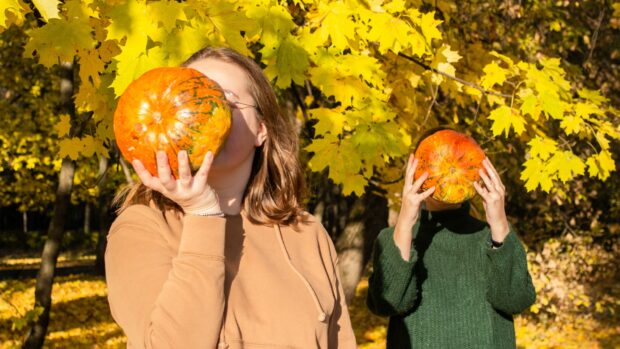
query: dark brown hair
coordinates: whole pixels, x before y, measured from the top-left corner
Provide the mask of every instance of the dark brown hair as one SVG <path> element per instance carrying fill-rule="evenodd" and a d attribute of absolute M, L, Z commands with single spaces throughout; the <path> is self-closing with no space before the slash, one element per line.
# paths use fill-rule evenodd
<path fill-rule="evenodd" d="M 253 223 L 264 224 L 294 224 L 302 217 L 302 205 L 305 188 L 302 171 L 298 156 L 298 138 L 291 120 L 281 112 L 277 102 L 277 98 L 270 83 L 257 63 L 251 59 L 229 48 L 216 48 L 206 47 L 196 52 L 181 65 L 186 66 L 203 59 L 214 59 L 235 64 L 245 71 L 251 83 L 251 94 L 255 102 L 261 119 L 267 130 L 267 137 L 263 145 L 256 149 L 250 177 L 243 198 L 243 209 L 248 217 Z M 121 203 L 118 212 L 133 204 L 147 204 L 152 201 L 162 212 L 169 209 L 183 213 L 182 208 L 161 193 L 151 190 L 139 182 L 121 191 L 114 200 L 116 204 Z"/>

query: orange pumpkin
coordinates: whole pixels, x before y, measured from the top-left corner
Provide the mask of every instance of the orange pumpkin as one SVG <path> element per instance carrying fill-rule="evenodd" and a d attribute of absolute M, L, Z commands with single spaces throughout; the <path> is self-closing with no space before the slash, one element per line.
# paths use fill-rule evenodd
<path fill-rule="evenodd" d="M 414 178 L 418 178 L 426 171 L 430 174 L 421 187 L 425 190 L 435 185 L 435 191 L 432 197 L 437 200 L 446 203 L 459 203 L 469 199 L 476 195 L 473 183 L 480 180 L 479 170 L 486 155 L 473 138 L 452 130 L 441 130 L 425 138 L 419 145 L 415 153 L 418 163 Z"/>
<path fill-rule="evenodd" d="M 131 83 L 120 98 L 114 116 L 114 131 L 119 149 L 124 157 L 130 161 L 138 158 L 152 175 L 157 175 L 156 151 L 161 150 L 166 152 L 173 175 L 178 179 L 178 170 L 177 153 L 181 150 L 187 151 L 191 168 L 194 172 L 199 168 L 207 152 L 212 151 L 215 155 L 221 149 L 230 130 L 232 121 L 231 110 L 219 85 L 198 71 L 190 68 L 182 67 L 166 67 L 150 70 Z"/>

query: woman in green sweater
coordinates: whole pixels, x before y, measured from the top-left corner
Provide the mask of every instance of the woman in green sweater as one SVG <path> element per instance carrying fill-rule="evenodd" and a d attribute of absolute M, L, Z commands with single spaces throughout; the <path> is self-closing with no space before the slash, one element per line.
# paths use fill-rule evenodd
<path fill-rule="evenodd" d="M 431 198 L 435 187 L 419 192 L 428 173 L 424 174 L 414 182 L 413 178 L 418 162 L 412 154 L 408 162 L 400 212 L 395 226 L 381 231 L 374 247 L 374 271 L 370 277 L 367 304 L 370 310 L 377 315 L 390 317 L 387 339 L 387 348 L 415 348 L 495 349 L 516 347 L 513 316 L 525 310 L 534 303 L 536 295 L 527 267 L 526 253 L 513 228 L 507 221 L 504 207 L 505 189 L 496 170 L 487 157 L 483 162 L 484 169 L 479 171 L 484 184 L 474 183 L 476 191 L 482 198 L 486 214 L 486 224 L 469 215 L 470 206 L 468 201 L 461 204 L 445 204 Z"/>

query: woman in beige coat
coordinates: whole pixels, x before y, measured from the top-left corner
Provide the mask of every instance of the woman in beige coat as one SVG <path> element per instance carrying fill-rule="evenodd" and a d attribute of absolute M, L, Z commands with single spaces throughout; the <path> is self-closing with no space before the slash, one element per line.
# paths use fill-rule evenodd
<path fill-rule="evenodd" d="M 184 64 L 201 72 L 219 84 L 225 92 L 233 112 L 232 130 L 222 150 L 215 159 L 208 154 L 199 170 L 192 176 L 185 151 L 178 154 L 179 178 L 173 178 L 165 153 L 157 153 L 158 175 L 152 177 L 138 160 L 131 161 L 142 182 L 125 192 L 121 199 L 120 214 L 111 227 L 105 259 L 109 303 L 113 317 L 127 335 L 127 348 L 222 348 L 355 348 L 356 344 L 338 274 L 337 257 L 332 241 L 320 222 L 301 209 L 303 182 L 298 157 L 298 140 L 290 120 L 281 114 L 272 88 L 256 63 L 232 50 L 206 48 L 192 55 Z"/>

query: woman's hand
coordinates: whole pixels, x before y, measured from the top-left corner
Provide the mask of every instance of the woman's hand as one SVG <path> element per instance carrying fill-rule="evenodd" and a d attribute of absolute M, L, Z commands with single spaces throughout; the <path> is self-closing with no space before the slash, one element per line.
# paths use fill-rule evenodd
<path fill-rule="evenodd" d="M 172 175 L 167 156 L 165 152 L 161 151 L 157 151 L 157 166 L 158 176 L 154 178 L 139 160 L 135 159 L 132 162 L 133 167 L 144 185 L 151 189 L 159 192 L 179 205 L 183 209 L 186 214 L 217 214 L 222 212 L 215 192 L 207 183 L 208 174 L 213 161 L 213 155 L 211 151 L 207 153 L 199 169 L 193 178 L 192 176 L 187 152 L 183 150 L 178 153 L 178 168 L 179 178 L 175 180 Z"/>
<path fill-rule="evenodd" d="M 486 214 L 487 221 L 490 226 L 493 240 L 499 242 L 503 242 L 509 231 L 509 227 L 505 211 L 505 187 L 501 181 L 499 174 L 493 166 L 487 156 L 482 162 L 484 169 L 480 169 L 479 172 L 484 184 L 474 183 L 474 187 L 483 200 L 483 204 Z"/>
<path fill-rule="evenodd" d="M 403 259 L 408 260 L 410 252 L 412 236 L 412 229 L 418 219 L 422 203 L 425 199 L 432 195 L 436 187 L 432 187 L 420 193 L 419 191 L 428 176 L 427 171 L 423 174 L 413 183 L 413 179 L 418 163 L 418 159 L 415 159 L 413 154 L 410 154 L 405 175 L 405 182 L 402 194 L 402 203 L 401 208 L 394 231 L 394 239 L 401 252 Z"/>

